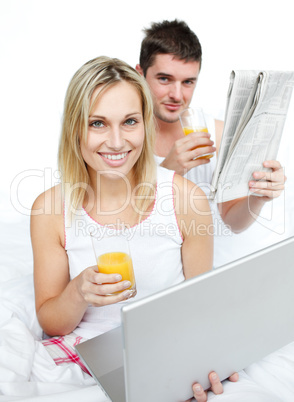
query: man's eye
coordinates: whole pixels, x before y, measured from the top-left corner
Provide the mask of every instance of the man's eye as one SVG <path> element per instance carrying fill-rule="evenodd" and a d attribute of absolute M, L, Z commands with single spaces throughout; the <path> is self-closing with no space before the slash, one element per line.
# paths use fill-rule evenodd
<path fill-rule="evenodd" d="M 166 77 L 159 77 L 159 81 L 162 83 L 167 83 L 168 82 L 168 78 Z"/>
<path fill-rule="evenodd" d="M 192 85 L 196 82 L 191 80 L 187 80 L 183 82 L 185 83 L 183 84 L 191 86 Z"/>
<path fill-rule="evenodd" d="M 95 121 L 91 123 L 90 126 L 97 128 L 103 127 L 105 125 L 100 121 Z"/>
<path fill-rule="evenodd" d="M 136 124 L 137 121 L 135 119 L 131 118 L 130 118 L 126 120 L 125 123 L 126 125 L 130 125 L 131 126 L 135 124 Z"/>

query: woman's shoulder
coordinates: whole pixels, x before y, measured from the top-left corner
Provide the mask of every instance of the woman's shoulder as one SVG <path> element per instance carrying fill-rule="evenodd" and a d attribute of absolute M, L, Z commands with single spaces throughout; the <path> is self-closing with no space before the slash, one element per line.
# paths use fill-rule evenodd
<path fill-rule="evenodd" d="M 36 199 L 33 204 L 31 212 L 31 233 L 32 241 L 36 244 L 40 242 L 46 241 L 47 243 L 51 241 L 51 244 L 57 244 L 63 246 L 64 244 L 64 204 L 61 183 L 41 193 Z"/>
<path fill-rule="evenodd" d="M 191 181 L 175 173 L 174 178 L 174 195 L 175 209 L 177 214 L 189 214 L 189 212 L 196 213 L 199 211 L 210 211 L 209 203 L 206 195 L 202 189 L 197 185 Z"/>
<path fill-rule="evenodd" d="M 32 206 L 32 215 L 37 215 L 35 214 L 42 215 L 63 215 L 63 208 L 64 203 L 62 191 L 61 184 L 59 184 L 51 188 L 50 188 L 39 195 L 35 200 Z"/>
<path fill-rule="evenodd" d="M 59 184 L 45 191 L 38 196 L 35 200 L 32 207 L 31 214 L 31 230 L 37 229 L 37 231 L 44 230 L 48 233 L 50 231 L 53 233 L 57 231 L 58 233 L 63 231 L 64 223 L 64 205 L 61 185 Z"/>
<path fill-rule="evenodd" d="M 190 180 L 180 175 L 175 173 L 174 176 L 174 183 L 178 188 L 181 193 L 183 193 L 183 196 L 188 195 L 186 194 L 192 192 L 198 195 L 204 195 L 206 199 L 207 198 L 205 195 L 204 191 L 196 184 Z"/>
<path fill-rule="evenodd" d="M 31 214 L 31 235 L 38 236 L 51 236 L 52 239 L 56 239 L 60 243 L 64 243 L 64 205 L 61 185 L 60 184 L 47 190 L 39 195 L 34 202 L 32 207 Z"/>

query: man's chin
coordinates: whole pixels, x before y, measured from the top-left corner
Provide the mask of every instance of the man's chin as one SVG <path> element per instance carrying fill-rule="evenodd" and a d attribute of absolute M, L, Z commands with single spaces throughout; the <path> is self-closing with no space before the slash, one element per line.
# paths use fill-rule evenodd
<path fill-rule="evenodd" d="M 164 114 L 160 113 L 155 113 L 156 118 L 162 121 L 162 122 L 169 123 L 175 123 L 179 121 L 179 113 L 177 113 L 174 115 L 170 115 L 168 116 Z"/>

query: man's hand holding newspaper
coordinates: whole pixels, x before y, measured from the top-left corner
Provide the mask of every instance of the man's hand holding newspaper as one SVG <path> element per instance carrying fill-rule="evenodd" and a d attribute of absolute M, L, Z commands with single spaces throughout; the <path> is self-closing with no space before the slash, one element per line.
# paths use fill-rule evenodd
<path fill-rule="evenodd" d="M 266 200 L 264 201 L 269 201 L 280 196 L 285 187 L 284 185 L 287 179 L 285 175 L 284 176 L 284 171 L 280 163 L 280 162 L 274 160 L 262 162 L 265 169 L 272 169 L 269 172 L 265 171 L 254 172 L 252 176 L 256 180 L 251 180 L 249 183 L 250 194 L 253 194 L 261 196 Z"/>

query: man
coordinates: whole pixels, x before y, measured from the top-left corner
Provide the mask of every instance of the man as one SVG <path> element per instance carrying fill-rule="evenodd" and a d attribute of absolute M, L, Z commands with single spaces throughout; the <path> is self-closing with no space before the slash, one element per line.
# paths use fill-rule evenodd
<path fill-rule="evenodd" d="M 179 114 L 190 105 L 200 72 L 202 53 L 201 45 L 195 33 L 189 28 L 185 22 L 175 20 L 152 24 L 150 29 L 144 29 L 145 37 L 141 43 L 140 63 L 136 67 L 137 71 L 144 75 L 153 95 L 154 103 L 154 112 L 157 123 L 157 133 L 155 147 L 156 158 L 161 165 L 182 175 L 186 175 L 188 179 L 200 185 L 206 193 L 211 181 L 215 161 L 207 159 L 194 159 L 202 155 L 213 152 L 218 152 L 223 128 L 223 121 L 215 120 L 211 131 L 215 131 L 215 147 L 210 135 L 204 132 L 194 133 L 184 137 L 179 120 Z M 253 174 L 254 179 L 249 182 L 250 192 L 259 193 L 261 197 L 251 196 L 238 199 L 219 204 L 218 206 L 223 222 L 230 227 L 233 232 L 238 233 L 249 227 L 255 221 L 254 216 L 258 216 L 265 203 L 279 196 L 283 191 L 286 178 L 280 163 L 276 161 L 265 161 L 264 166 L 271 168 L 271 172 L 257 172 Z"/>
<path fill-rule="evenodd" d="M 194 159 L 208 153 L 218 152 L 223 128 L 223 121 L 211 119 L 208 123 L 209 132 L 213 135 L 204 132 L 192 133 L 184 137 L 179 120 L 179 114 L 190 105 L 200 72 L 202 53 L 201 45 L 195 33 L 191 31 L 185 22 L 175 20 L 152 24 L 150 28 L 144 30 L 145 36 L 141 44 L 140 61 L 136 68 L 139 73 L 144 75 L 153 95 L 154 105 L 154 112 L 157 123 L 157 132 L 155 146 L 156 161 L 164 167 L 175 171 L 201 186 L 206 193 L 211 182 L 216 157 L 209 159 Z M 259 193 L 261 197 L 251 196 L 238 199 L 219 204 L 218 208 L 223 222 L 230 227 L 232 231 L 238 233 L 250 226 L 254 221 L 253 217 L 259 214 L 265 203 L 279 196 L 284 188 L 285 177 L 279 161 L 265 161 L 264 166 L 271 168 L 271 172 L 255 172 L 252 179 L 248 184 L 251 192 Z M 218 394 L 222 393 L 222 385 L 214 372 L 214 377 L 210 377 L 213 393 Z M 206 401 L 207 397 L 199 384 L 195 384 L 194 395 L 198 402 Z M 239 376 L 234 375 L 230 379 L 235 382 Z"/>

